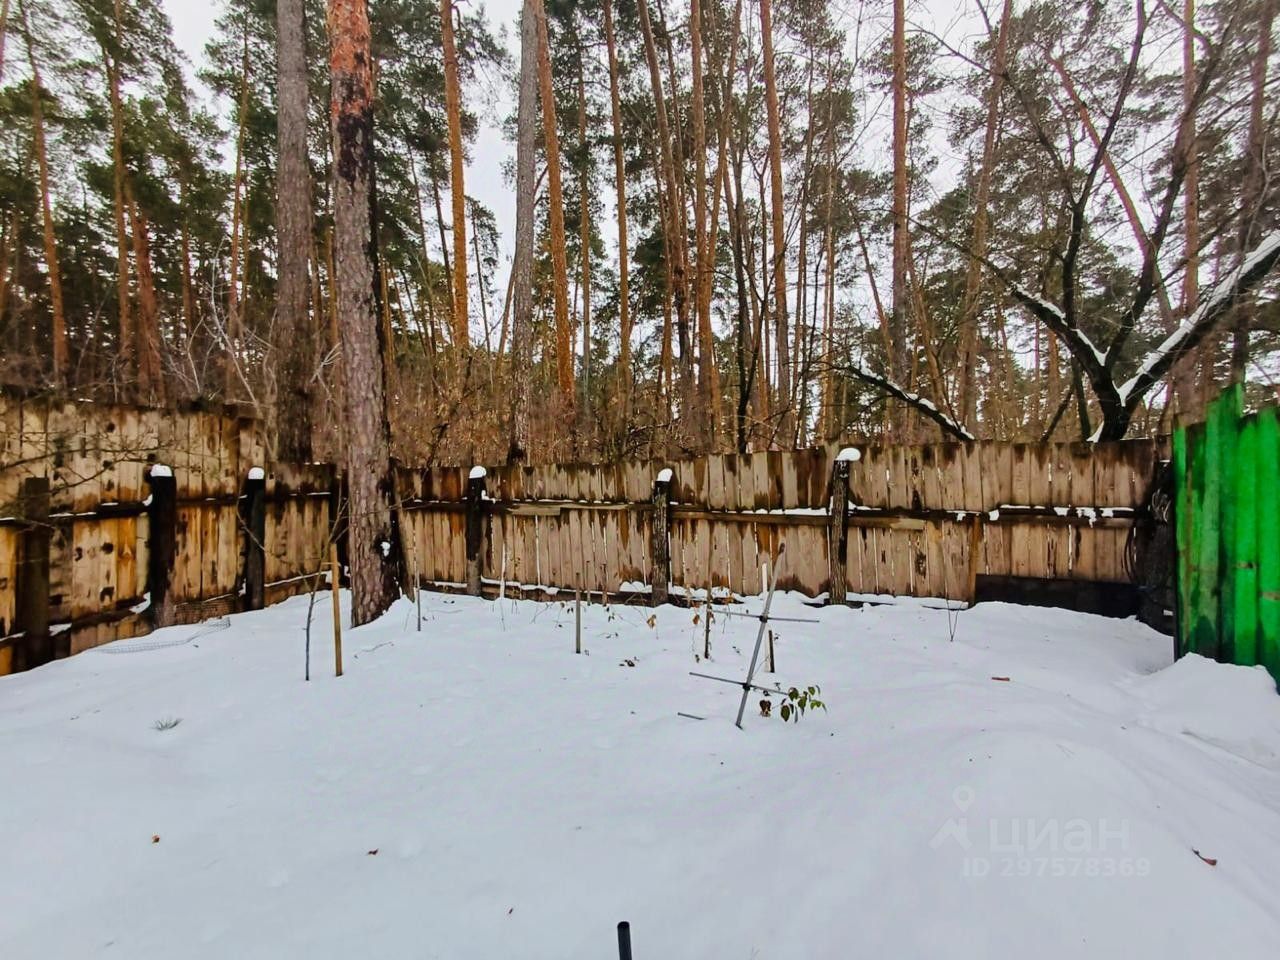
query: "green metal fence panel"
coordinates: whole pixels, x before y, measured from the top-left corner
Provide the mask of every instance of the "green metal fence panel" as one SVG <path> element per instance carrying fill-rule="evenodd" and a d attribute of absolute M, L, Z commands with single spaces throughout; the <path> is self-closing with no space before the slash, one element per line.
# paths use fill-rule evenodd
<path fill-rule="evenodd" d="M 1257 638 L 1258 662 L 1263 663 L 1280 679 L 1280 504 L 1280 408 L 1272 406 L 1259 412 L 1257 419 L 1257 474 L 1255 514 L 1258 554 L 1258 599 Z"/>
<path fill-rule="evenodd" d="M 1275 405 L 1250 416 L 1243 416 L 1243 388 L 1236 385 L 1208 407 L 1205 423 L 1178 427 L 1173 438 L 1173 459 L 1178 482 L 1176 508 L 1178 656 L 1191 652 L 1228 662 L 1250 665 L 1261 664 L 1280 680 L 1280 422 Z"/>

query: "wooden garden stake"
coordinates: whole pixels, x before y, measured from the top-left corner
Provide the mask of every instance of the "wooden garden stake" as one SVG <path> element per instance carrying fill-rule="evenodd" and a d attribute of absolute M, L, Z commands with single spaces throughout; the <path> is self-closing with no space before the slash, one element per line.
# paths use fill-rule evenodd
<path fill-rule="evenodd" d="M 330 542 L 331 583 L 332 591 L 333 623 L 335 650 L 335 676 L 339 677 L 343 675 L 341 636 L 339 577 L 340 570 L 336 542 Z"/>
<path fill-rule="evenodd" d="M 421 632 L 422 617 L 421 616 L 421 597 L 420 580 L 417 566 L 416 547 L 410 554 L 410 559 L 412 567 L 411 573 L 413 581 L 417 620 L 417 632 Z"/>
<path fill-rule="evenodd" d="M 710 660 L 710 637 L 712 609 L 711 598 L 712 600 L 711 587 L 707 587 L 707 600 L 704 612 L 704 648 L 703 659 Z"/>
<path fill-rule="evenodd" d="M 581 591 L 575 588 L 575 653 L 580 655 L 582 651 L 581 638 Z"/>
<path fill-rule="evenodd" d="M 774 632 L 770 629 L 768 633 L 769 668 L 768 672 L 772 673 L 776 672 L 774 637 Z"/>

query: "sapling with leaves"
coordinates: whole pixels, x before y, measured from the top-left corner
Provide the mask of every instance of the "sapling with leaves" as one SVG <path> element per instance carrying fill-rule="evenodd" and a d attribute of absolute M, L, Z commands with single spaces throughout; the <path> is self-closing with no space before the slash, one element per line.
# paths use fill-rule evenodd
<path fill-rule="evenodd" d="M 822 689 L 817 685 L 811 685 L 802 689 L 792 686 L 786 693 L 777 715 L 785 722 L 797 722 L 808 711 L 820 709 L 825 712 L 827 708 L 825 702 L 819 698 Z M 766 695 L 760 702 L 761 716 L 768 718 L 772 716 L 773 703 Z"/>

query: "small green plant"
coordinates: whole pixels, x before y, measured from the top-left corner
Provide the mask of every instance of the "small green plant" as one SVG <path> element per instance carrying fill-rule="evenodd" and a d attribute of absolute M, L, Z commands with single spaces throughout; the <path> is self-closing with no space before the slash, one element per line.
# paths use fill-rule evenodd
<path fill-rule="evenodd" d="M 826 706 L 824 702 L 817 698 L 821 691 L 817 685 L 807 686 L 803 691 L 795 687 L 790 688 L 779 710 L 779 715 L 784 722 L 793 720 L 797 723 L 807 710 L 815 710 L 820 709 L 826 712 Z"/>

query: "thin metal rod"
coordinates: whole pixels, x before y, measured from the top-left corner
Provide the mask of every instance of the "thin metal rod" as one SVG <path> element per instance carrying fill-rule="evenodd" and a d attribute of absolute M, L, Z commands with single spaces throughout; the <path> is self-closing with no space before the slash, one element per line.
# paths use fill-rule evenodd
<path fill-rule="evenodd" d="M 785 544 L 779 546 L 778 556 L 774 564 L 773 578 L 760 619 L 760 625 L 747 676 L 743 686 L 743 692 L 735 724 L 741 730 L 742 720 L 752 684 L 767 623 L 768 615 L 777 585 L 779 572 L 784 556 Z"/>
<path fill-rule="evenodd" d="M 788 622 L 814 624 L 821 623 L 818 619 L 796 618 L 790 617 L 768 616 L 765 614 L 755 614 L 743 612 L 727 611 L 719 611 L 717 615 L 724 615 L 771 622 Z"/>
<path fill-rule="evenodd" d="M 743 681 L 715 676 L 691 671 L 689 675 L 701 678 L 715 680 L 721 682 L 730 684 L 741 688 L 743 685 Z M 753 684 L 748 684 L 747 687 L 761 692 L 786 696 L 788 691 L 777 688 L 771 688 Z"/>

